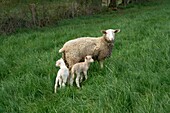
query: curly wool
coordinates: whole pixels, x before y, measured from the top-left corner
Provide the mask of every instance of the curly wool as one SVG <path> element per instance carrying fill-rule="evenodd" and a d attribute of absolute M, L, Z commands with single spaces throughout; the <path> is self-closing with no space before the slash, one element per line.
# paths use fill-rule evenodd
<path fill-rule="evenodd" d="M 113 40 L 109 40 L 108 37 L 107 38 L 105 33 L 103 36 L 97 38 L 91 37 L 85 37 L 74 39 L 69 41 L 64 44 L 63 48 L 60 49 L 59 52 L 62 53 L 62 57 L 64 60 L 66 64 L 69 69 L 75 64 L 79 62 L 84 61 L 84 59 L 87 55 L 91 55 L 94 60 L 101 61 L 110 56 L 111 55 L 114 44 L 114 38 Z M 117 31 L 118 32 L 121 30 Z"/>

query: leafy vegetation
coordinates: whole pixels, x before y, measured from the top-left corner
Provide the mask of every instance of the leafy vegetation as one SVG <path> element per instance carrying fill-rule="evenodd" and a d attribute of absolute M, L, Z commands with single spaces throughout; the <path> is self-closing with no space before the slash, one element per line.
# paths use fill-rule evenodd
<path fill-rule="evenodd" d="M 126 10 L 121 10 L 117 12 L 110 12 L 98 15 L 78 17 L 74 19 L 69 19 L 61 21 L 57 26 L 47 27 L 41 29 L 27 30 L 21 30 L 14 34 L 6 36 L 0 36 L 0 112 L 3 113 L 9 112 L 36 113 L 50 112 L 48 113 L 63 112 L 71 112 L 75 113 L 86 112 L 94 112 L 98 113 L 105 112 L 123 113 L 127 112 L 142 113 L 170 113 L 170 107 L 170 43 L 170 13 L 169 0 L 165 0 L 161 2 L 155 2 L 155 4 L 145 4 L 145 6 L 141 6 L 137 5 Z M 78 89 L 75 85 L 72 87 L 67 87 L 63 89 L 59 89 L 57 94 L 53 93 L 54 82 L 58 68 L 55 67 L 55 61 L 61 57 L 58 51 L 66 41 L 77 37 L 86 36 L 101 36 L 100 30 L 109 28 L 120 28 L 121 32 L 116 35 L 115 46 L 111 57 L 106 60 L 104 69 L 100 70 L 98 62 L 92 64 L 88 73 L 88 80 L 82 83 L 82 89 Z"/>
<path fill-rule="evenodd" d="M 117 7 L 122 8 L 120 9 L 125 8 L 137 3 L 139 4 L 144 3 L 147 1 L 154 1 L 150 0 L 111 0 L 109 3 L 108 0 L 103 1 L 101 0 L 18 0 L 1 0 L 0 9 L 1 10 L 0 15 L 0 34 L 10 34 L 16 32 L 18 29 L 29 28 L 41 27 L 48 26 L 58 23 L 63 19 L 67 19 L 77 17 L 84 15 L 91 15 L 96 14 L 110 10 L 117 10 Z M 101 7 L 105 5 L 107 7 Z"/>
<path fill-rule="evenodd" d="M 91 15 L 102 11 L 102 9 L 100 1 L 93 0 L 87 1 L 81 0 L 24 0 L 20 1 L 16 0 L 10 1 L 12 0 L 2 0 L 0 7 L 1 12 L 0 13 L 0 34 L 8 34 L 16 32 L 17 29 L 26 28 L 44 27 L 45 26 L 55 24 L 59 22 L 60 20 L 65 19 L 77 17 L 83 15 Z"/>

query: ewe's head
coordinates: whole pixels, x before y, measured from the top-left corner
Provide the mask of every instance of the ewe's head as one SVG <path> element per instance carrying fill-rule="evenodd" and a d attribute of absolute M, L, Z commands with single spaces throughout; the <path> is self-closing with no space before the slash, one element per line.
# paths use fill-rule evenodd
<path fill-rule="evenodd" d="M 64 61 L 61 57 L 60 59 L 56 61 L 56 65 L 57 67 L 65 65 Z"/>
<path fill-rule="evenodd" d="M 103 32 L 105 39 L 108 41 L 112 41 L 110 42 L 114 41 L 115 37 L 115 33 L 121 32 L 120 31 L 120 29 L 112 30 L 114 29 L 110 29 L 106 30 L 102 30 L 102 34 Z"/>
<path fill-rule="evenodd" d="M 95 61 L 91 58 L 93 57 L 89 55 L 85 57 L 85 62 L 90 62 L 88 63 L 93 62 Z"/>

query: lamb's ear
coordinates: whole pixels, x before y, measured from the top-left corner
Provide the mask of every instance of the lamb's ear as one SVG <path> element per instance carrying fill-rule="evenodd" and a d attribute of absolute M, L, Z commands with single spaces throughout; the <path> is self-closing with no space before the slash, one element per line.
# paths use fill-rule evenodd
<path fill-rule="evenodd" d="M 116 33 L 120 32 L 120 29 L 116 29 L 115 31 L 114 29 L 114 33 Z"/>
<path fill-rule="evenodd" d="M 60 66 L 61 64 L 59 61 L 58 65 Z"/>
<path fill-rule="evenodd" d="M 102 30 L 100 31 L 104 34 L 107 34 L 106 30 Z"/>

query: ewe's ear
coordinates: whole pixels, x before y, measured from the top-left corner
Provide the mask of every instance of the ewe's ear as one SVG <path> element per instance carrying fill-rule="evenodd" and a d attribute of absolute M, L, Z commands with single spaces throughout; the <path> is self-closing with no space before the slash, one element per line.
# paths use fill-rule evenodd
<path fill-rule="evenodd" d="M 120 29 L 116 29 L 115 31 L 114 29 L 114 33 L 116 33 L 120 32 Z"/>
<path fill-rule="evenodd" d="M 106 30 L 102 30 L 100 31 L 104 34 L 107 34 Z"/>

